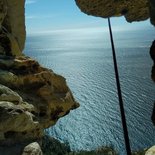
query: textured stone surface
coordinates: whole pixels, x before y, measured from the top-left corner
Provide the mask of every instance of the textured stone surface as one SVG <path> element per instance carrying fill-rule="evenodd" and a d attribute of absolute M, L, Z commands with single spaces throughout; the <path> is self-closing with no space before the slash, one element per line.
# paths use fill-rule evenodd
<path fill-rule="evenodd" d="M 42 151 L 38 143 L 36 142 L 34 142 L 30 144 L 25 147 L 23 152 L 22 155 L 43 155 Z"/>
<path fill-rule="evenodd" d="M 51 70 L 47 69 L 43 67 L 36 61 L 22 54 L 24 47 L 26 35 L 25 28 L 25 10 L 24 6 L 25 4 L 25 0 L 0 0 L 0 154 L 7 155 L 21 155 L 23 149 L 26 145 L 35 140 L 39 140 L 44 134 L 44 129 L 49 127 L 53 125 L 57 122 L 59 118 L 64 116 L 68 114 L 71 110 L 77 108 L 79 105 L 74 99 L 71 92 L 66 83 L 66 79 L 61 76 L 56 74 Z M 35 143 L 27 146 L 24 150 L 23 155 L 38 155 L 42 154 L 38 145 Z"/>
<path fill-rule="evenodd" d="M 140 21 L 148 19 L 150 16 L 151 14 L 151 20 L 153 24 L 155 20 L 155 7 L 154 0 L 75 0 L 76 2 L 76 3 L 81 10 L 83 12 L 89 15 L 91 15 L 105 18 L 110 17 L 115 17 L 124 15 L 127 21 L 129 22 L 136 21 Z"/>
<path fill-rule="evenodd" d="M 1 57 L 0 60 L 0 122 L 0 144 L 11 144 L 22 141 L 33 139 L 41 138 L 43 134 L 43 130 L 55 124 L 59 118 L 69 113 L 69 111 L 78 107 L 79 105 L 74 99 L 71 92 L 66 83 L 66 79 L 61 76 L 56 74 L 51 70 L 41 67 L 38 62 L 28 57 L 20 56 L 22 57 Z"/>
<path fill-rule="evenodd" d="M 24 16 L 25 11 L 24 7 L 25 3 L 25 0 L 0 0 L 0 30 L 1 28 L 0 35 L 0 54 L 9 55 L 21 55 L 22 51 L 24 48 L 26 35 L 25 28 L 25 14 Z"/>
<path fill-rule="evenodd" d="M 155 146 L 154 146 L 149 149 L 148 150 L 145 154 L 146 155 L 155 155 Z"/>

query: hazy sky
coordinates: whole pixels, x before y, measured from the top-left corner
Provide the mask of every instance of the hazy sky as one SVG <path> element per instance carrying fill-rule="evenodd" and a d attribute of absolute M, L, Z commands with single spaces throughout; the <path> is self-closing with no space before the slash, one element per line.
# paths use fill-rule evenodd
<path fill-rule="evenodd" d="M 74 0 L 26 0 L 26 23 L 27 33 L 32 33 L 45 32 L 62 29 L 69 29 L 90 28 L 103 28 L 107 26 L 107 20 L 105 19 L 89 16 L 81 12 L 76 5 Z M 113 28 L 118 30 L 131 29 L 142 29 L 140 28 L 146 29 L 150 28 L 150 29 L 154 28 L 150 24 L 148 20 L 144 22 L 135 22 L 131 24 L 129 24 L 125 21 L 124 17 L 121 17 L 117 18 L 112 18 L 112 22 Z"/>

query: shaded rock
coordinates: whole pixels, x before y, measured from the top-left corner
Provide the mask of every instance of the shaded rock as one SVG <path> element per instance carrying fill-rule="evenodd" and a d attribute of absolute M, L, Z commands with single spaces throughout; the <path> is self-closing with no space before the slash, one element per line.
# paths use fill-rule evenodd
<path fill-rule="evenodd" d="M 25 106 L 20 105 L 16 105 L 10 102 L 2 101 L 0 101 L 0 132 L 4 132 L 4 134 L 6 138 L 10 138 L 9 136 L 9 132 L 11 132 L 10 134 L 10 136 L 13 136 L 11 133 L 19 132 L 30 131 L 34 129 L 39 127 L 39 124 L 33 120 L 33 115 L 28 111 L 23 107 Z"/>
<path fill-rule="evenodd" d="M 41 67 L 38 62 L 28 57 L 21 56 L 23 57 L 17 57 L 15 58 L 11 57 L 3 58 L 5 57 L 0 58 L 0 112 L 0 134 L 1 132 L 0 140 L 0 144 L 11 144 L 16 143 L 30 139 L 37 139 L 42 137 L 44 129 L 49 127 L 55 124 L 59 118 L 64 116 L 69 113 L 69 111 L 78 107 L 79 105 L 74 99 L 71 92 L 66 83 L 66 79 L 61 76 L 56 74 L 51 70 Z"/>
<path fill-rule="evenodd" d="M 22 101 L 22 99 L 19 95 L 19 94 L 13 91 L 7 87 L 4 86 L 0 84 L 0 101 L 5 101 L 12 102 L 18 104 L 20 104 Z"/>
<path fill-rule="evenodd" d="M 155 66 L 153 65 L 151 73 L 151 77 L 154 82 L 155 82 Z"/>
<path fill-rule="evenodd" d="M 39 145 L 40 143 L 40 141 L 27 141 L 23 143 L 22 142 L 20 143 L 14 144 L 9 146 L 5 145 L 6 146 L 2 145 L 4 146 L 0 145 L 0 155 L 22 155 L 24 148 L 30 144 L 34 142 L 38 142 Z"/>
<path fill-rule="evenodd" d="M 150 50 L 150 55 L 155 65 L 155 39 L 152 43 Z"/>
<path fill-rule="evenodd" d="M 155 146 L 152 146 L 151 148 L 146 151 L 145 155 L 155 155 Z"/>
<path fill-rule="evenodd" d="M 43 67 L 36 61 L 30 58 L 25 56 L 21 56 L 24 48 L 26 35 L 25 28 L 25 10 L 24 6 L 25 4 L 25 0 L 0 0 L 0 154 L 7 155 L 21 155 L 21 151 L 25 145 L 25 143 L 35 141 L 39 139 L 43 136 L 44 129 L 49 127 L 53 125 L 57 122 L 59 118 L 64 116 L 70 112 L 70 110 L 77 108 L 79 105 L 74 99 L 71 92 L 66 83 L 66 79 L 61 76 L 56 74 L 51 70 L 47 69 Z M 36 142 L 25 147 L 23 155 L 30 154 L 42 154 L 39 146 Z M 10 153 L 8 149 L 10 149 Z"/>
<path fill-rule="evenodd" d="M 83 12 L 89 15 L 106 18 L 109 17 L 113 17 L 124 16 L 128 22 L 139 21 L 145 20 L 151 17 L 151 21 L 154 25 L 155 23 L 155 9 L 154 0 L 114 0 L 75 0 L 76 2 L 76 3 L 81 10 Z"/>
<path fill-rule="evenodd" d="M 24 4 L 25 6 L 25 0 L 0 0 L 0 54 L 5 55 L 21 55 L 24 48 L 26 36 L 25 25 L 25 9 Z"/>
<path fill-rule="evenodd" d="M 22 155 L 43 155 L 42 151 L 38 143 L 36 142 L 34 142 L 30 144 L 25 147 L 23 152 Z"/>
<path fill-rule="evenodd" d="M 155 127 L 155 102 L 154 105 L 152 113 L 152 117 L 151 118 L 154 125 Z"/>
<path fill-rule="evenodd" d="M 155 1 L 154 0 L 150 0 L 150 19 L 152 24 L 155 25 Z"/>
<path fill-rule="evenodd" d="M 153 63 L 151 78 L 152 76 L 152 79 L 155 83 L 155 41 L 153 41 L 151 46 L 150 49 L 150 55 L 152 59 L 154 64 Z"/>

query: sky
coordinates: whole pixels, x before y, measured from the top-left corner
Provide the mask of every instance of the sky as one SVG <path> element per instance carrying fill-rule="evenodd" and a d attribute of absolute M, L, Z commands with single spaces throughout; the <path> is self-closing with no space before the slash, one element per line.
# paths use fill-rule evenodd
<path fill-rule="evenodd" d="M 26 6 L 25 4 L 26 14 L 26 26 L 27 32 L 28 34 L 37 33 L 41 33 L 53 31 L 57 30 L 76 29 L 86 29 L 90 28 L 97 29 L 107 27 L 107 19 L 105 19 L 98 17 L 89 16 L 81 12 L 77 6 L 76 5 L 74 0 L 26 0 Z M 129 30 L 138 29 L 152 29 L 153 27 L 149 22 L 149 20 L 148 20 L 144 22 L 135 22 L 131 24 L 126 22 L 124 18 L 125 17 L 123 17 L 112 18 L 112 25 L 114 29 L 119 31 L 124 30 L 131 29 Z"/>

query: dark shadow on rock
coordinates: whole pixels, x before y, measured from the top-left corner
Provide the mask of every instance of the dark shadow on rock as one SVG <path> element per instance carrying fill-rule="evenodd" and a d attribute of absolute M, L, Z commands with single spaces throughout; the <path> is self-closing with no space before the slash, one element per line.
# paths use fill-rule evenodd
<path fill-rule="evenodd" d="M 153 112 L 152 113 L 152 117 L 151 118 L 154 125 L 155 127 L 155 104 L 154 102 Z"/>
<path fill-rule="evenodd" d="M 36 141 L 26 141 L 28 142 L 19 143 L 12 145 L 0 145 L 0 155 L 22 155 L 23 151 L 25 147 L 26 146 L 31 143 Z M 38 141 L 36 142 L 40 143 L 40 141 Z"/>
<path fill-rule="evenodd" d="M 152 44 L 150 48 L 150 55 L 152 59 L 154 64 L 153 65 L 152 70 L 151 74 L 152 72 L 151 76 L 153 81 L 155 82 L 155 39 L 152 43 Z M 154 125 L 155 125 L 155 102 L 154 105 L 153 110 L 151 118 Z"/>
<path fill-rule="evenodd" d="M 152 59 L 154 64 L 153 63 L 151 78 L 152 76 L 152 79 L 155 83 L 155 39 L 152 43 L 152 44 L 150 48 L 150 55 Z"/>

